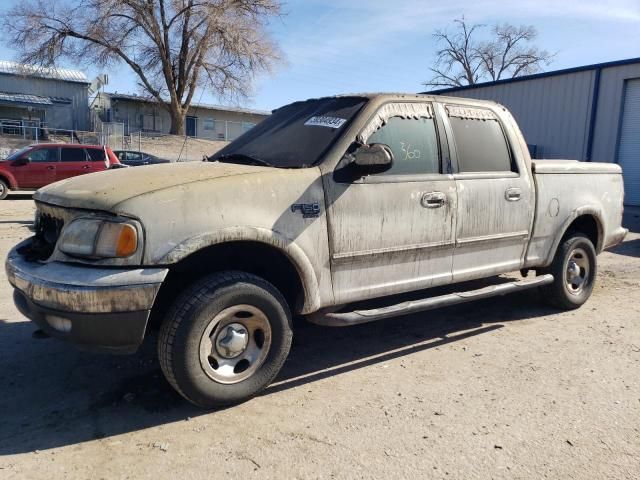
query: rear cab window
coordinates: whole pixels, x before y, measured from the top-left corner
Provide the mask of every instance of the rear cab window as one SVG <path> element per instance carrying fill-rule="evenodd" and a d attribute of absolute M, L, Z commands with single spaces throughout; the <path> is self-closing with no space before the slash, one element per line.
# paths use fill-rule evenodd
<path fill-rule="evenodd" d="M 445 109 L 452 130 L 457 154 L 458 173 L 505 172 L 518 173 L 500 119 L 490 109 L 452 105 L 446 105 Z"/>

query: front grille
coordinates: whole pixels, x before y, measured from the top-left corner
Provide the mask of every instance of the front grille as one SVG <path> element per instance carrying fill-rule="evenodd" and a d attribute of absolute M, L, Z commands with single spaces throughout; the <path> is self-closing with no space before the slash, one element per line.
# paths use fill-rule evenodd
<path fill-rule="evenodd" d="M 35 235 L 32 242 L 21 249 L 19 253 L 23 255 L 30 261 L 43 261 L 48 259 L 53 253 L 58 239 L 65 223 L 63 219 L 39 210 L 36 213 L 35 226 L 34 224 Z"/>

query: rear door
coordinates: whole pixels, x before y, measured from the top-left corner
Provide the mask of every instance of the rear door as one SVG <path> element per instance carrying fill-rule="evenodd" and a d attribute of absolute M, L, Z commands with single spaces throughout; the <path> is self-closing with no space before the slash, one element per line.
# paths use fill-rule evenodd
<path fill-rule="evenodd" d="M 30 188 L 35 189 L 40 188 L 56 181 L 56 173 L 59 165 L 58 158 L 59 151 L 58 147 L 36 147 L 24 155 L 30 162 L 15 168 L 17 182 L 20 188 Z"/>
<path fill-rule="evenodd" d="M 450 148 L 452 153 L 457 199 L 457 214 L 456 243 L 453 260 L 453 282 L 484 277 L 515 270 L 521 268 L 530 232 L 534 210 L 533 186 L 528 172 L 520 172 L 514 150 L 499 116 L 492 109 L 447 104 L 444 109 Z"/>
<path fill-rule="evenodd" d="M 76 147 L 66 146 L 61 148 L 60 163 L 56 177 L 57 181 L 92 172 L 92 166 L 87 153 L 83 147 Z"/>

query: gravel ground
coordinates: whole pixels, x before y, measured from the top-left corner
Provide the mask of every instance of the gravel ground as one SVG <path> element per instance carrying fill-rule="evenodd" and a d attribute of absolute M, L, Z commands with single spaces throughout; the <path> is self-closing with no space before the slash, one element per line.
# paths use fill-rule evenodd
<path fill-rule="evenodd" d="M 632 231 L 623 245 L 601 255 L 598 282 L 591 300 L 579 311 L 559 313 L 542 305 L 536 291 L 345 329 L 329 329 L 301 323 L 296 331 L 292 353 L 279 379 L 263 395 L 240 406 L 213 412 L 200 411 L 183 401 L 164 381 L 154 356 L 154 338 L 150 338 L 138 354 L 124 358 L 86 354 L 54 339 L 32 339 L 33 326 L 15 310 L 3 270 L 0 280 L 0 479 L 46 478 L 208 478 L 428 478 L 461 479 L 517 478 L 640 479 L 640 209 L 628 209 L 625 222 Z M 0 203 L 0 257 L 4 258 L 10 246 L 28 235 L 34 208 L 29 195 L 14 195 Z"/>

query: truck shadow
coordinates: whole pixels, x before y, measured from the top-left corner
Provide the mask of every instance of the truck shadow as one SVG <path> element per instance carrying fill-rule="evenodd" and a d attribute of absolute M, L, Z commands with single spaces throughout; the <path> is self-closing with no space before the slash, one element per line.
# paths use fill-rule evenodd
<path fill-rule="evenodd" d="M 52 339 L 31 339 L 33 325 L 25 322 L 15 323 L 0 319 L 0 382 L 3 394 L 0 398 L 0 456 L 43 450 L 70 445 L 144 429 L 203 415 L 216 415 L 216 411 L 204 411 L 190 405 L 175 392 L 164 379 L 155 358 L 155 337 L 151 337 L 136 355 L 125 357 L 102 356 L 82 353 L 63 343 Z M 505 322 L 530 319 L 554 313 L 551 309 L 542 306 L 536 292 L 528 290 L 499 300 L 488 300 L 374 323 L 339 329 L 320 327 L 302 321 L 297 324 L 291 354 L 278 378 L 262 395 L 268 396 L 317 381 L 480 335 L 489 334 L 503 327 Z"/>
<path fill-rule="evenodd" d="M 608 250 L 610 252 L 619 255 L 635 257 L 640 257 L 640 239 L 635 239 L 626 241 Z"/>

